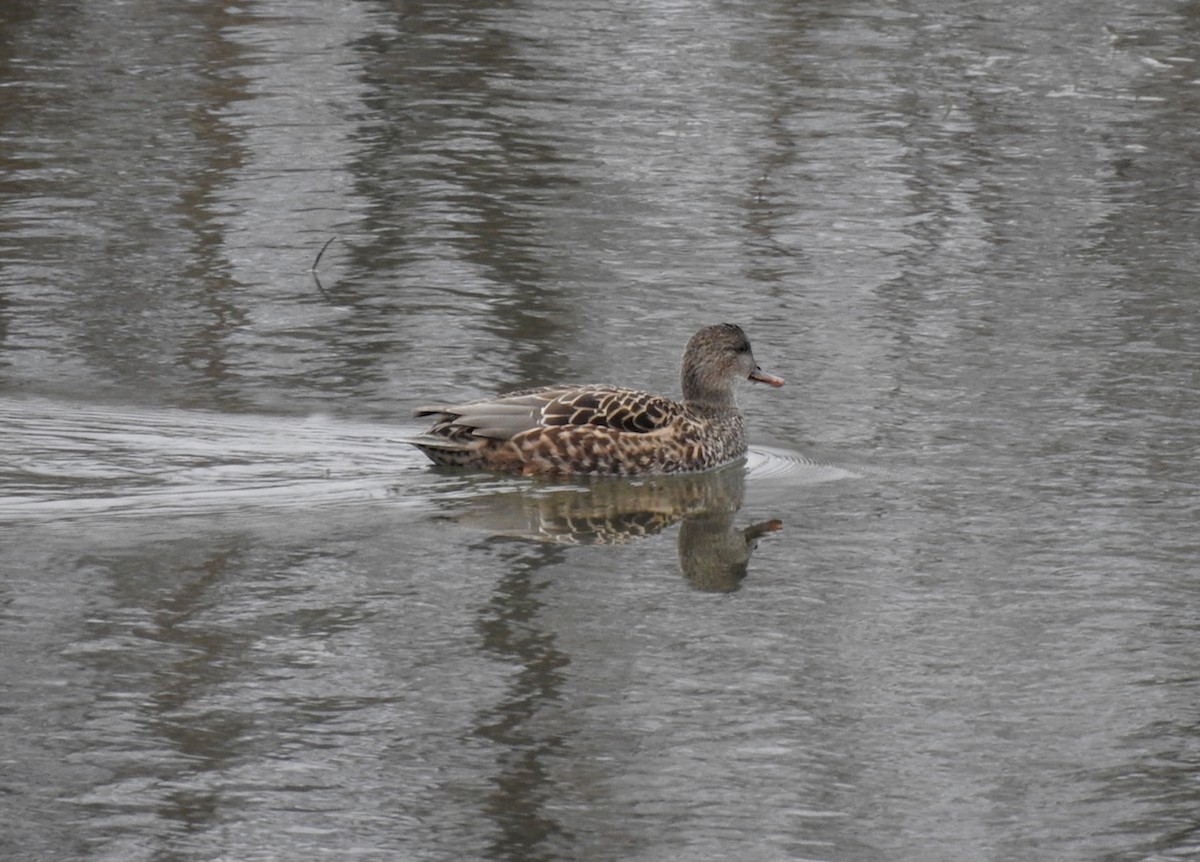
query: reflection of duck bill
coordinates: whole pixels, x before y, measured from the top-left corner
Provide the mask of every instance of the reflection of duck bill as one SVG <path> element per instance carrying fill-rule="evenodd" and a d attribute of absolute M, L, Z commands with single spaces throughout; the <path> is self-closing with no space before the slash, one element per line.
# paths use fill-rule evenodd
<path fill-rule="evenodd" d="M 711 592 L 732 592 L 738 590 L 747 573 L 749 560 L 762 536 L 782 529 L 782 522 L 774 518 L 739 530 L 733 524 L 733 513 L 715 513 L 686 519 L 681 526 L 678 542 L 680 566 L 685 577 L 695 589 Z"/>

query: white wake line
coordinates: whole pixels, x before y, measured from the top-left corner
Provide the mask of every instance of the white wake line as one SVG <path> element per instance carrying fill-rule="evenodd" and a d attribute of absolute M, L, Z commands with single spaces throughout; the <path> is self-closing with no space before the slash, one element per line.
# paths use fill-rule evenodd
<path fill-rule="evenodd" d="M 424 466 L 424 458 L 409 446 L 392 441 L 398 430 L 396 426 L 329 419 L 217 414 L 177 409 L 156 410 L 71 404 L 46 400 L 0 398 L 0 524 L 113 515 L 173 515 L 244 512 L 253 509 L 313 509 L 346 503 L 386 500 L 413 506 L 420 502 L 411 480 Z"/>
<path fill-rule="evenodd" d="M 431 471 L 423 456 L 400 440 L 407 430 L 393 425 L 315 417 L 305 418 L 81 405 L 45 400 L 0 398 L 0 524 L 70 522 L 85 518 L 321 511 L 354 504 L 420 509 L 485 493 L 530 490 L 530 481 L 476 474 L 453 477 Z M 771 486 L 830 482 L 862 476 L 852 469 L 811 461 L 795 451 L 752 445 L 746 463 L 748 482 Z"/>

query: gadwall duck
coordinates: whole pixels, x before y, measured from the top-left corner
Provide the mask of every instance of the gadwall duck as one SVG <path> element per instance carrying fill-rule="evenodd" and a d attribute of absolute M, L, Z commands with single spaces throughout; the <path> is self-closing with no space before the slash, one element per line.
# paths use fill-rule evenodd
<path fill-rule="evenodd" d="M 683 354 L 681 373 L 683 401 L 610 385 L 557 386 L 529 389 L 458 405 L 419 407 L 416 416 L 435 416 L 433 426 L 422 436 L 408 440 L 437 464 L 475 467 L 498 472 L 531 475 L 646 475 L 710 470 L 741 458 L 747 450 L 743 417 L 735 402 L 734 385 L 743 378 L 777 387 L 785 381 L 760 370 L 752 354 L 750 344 L 742 329 L 730 323 L 704 327 L 690 339 Z"/>

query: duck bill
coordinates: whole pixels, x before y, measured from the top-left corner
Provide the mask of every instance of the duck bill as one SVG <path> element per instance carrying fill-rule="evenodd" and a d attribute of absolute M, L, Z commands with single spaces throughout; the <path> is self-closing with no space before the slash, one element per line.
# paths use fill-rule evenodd
<path fill-rule="evenodd" d="M 769 374 L 756 367 L 749 375 L 749 380 L 755 382 L 764 383 L 777 388 L 783 386 L 785 382 L 783 379 Z"/>

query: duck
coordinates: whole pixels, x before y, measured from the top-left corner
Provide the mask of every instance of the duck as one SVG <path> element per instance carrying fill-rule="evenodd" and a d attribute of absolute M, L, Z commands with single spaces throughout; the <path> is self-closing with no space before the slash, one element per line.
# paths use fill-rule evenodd
<path fill-rule="evenodd" d="M 702 327 L 688 341 L 681 360 L 682 400 L 609 384 L 548 386 L 521 390 L 460 404 L 420 406 L 413 413 L 419 417 L 432 417 L 433 424 L 423 435 L 407 439 L 437 465 L 471 467 L 498 473 L 531 476 L 636 476 L 699 472 L 717 469 L 743 458 L 747 449 L 743 416 L 735 400 L 735 386 L 744 380 L 781 388 L 785 381 L 762 370 L 753 356 L 749 340 L 739 325 L 724 323 Z"/>

